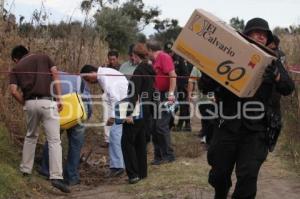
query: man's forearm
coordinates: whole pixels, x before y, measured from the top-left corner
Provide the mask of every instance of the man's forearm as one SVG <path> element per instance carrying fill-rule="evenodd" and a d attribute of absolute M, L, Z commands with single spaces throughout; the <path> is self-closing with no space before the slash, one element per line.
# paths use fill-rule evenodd
<path fill-rule="evenodd" d="M 53 66 L 51 69 L 52 78 L 54 82 L 55 96 L 58 109 L 59 112 L 62 111 L 63 107 L 61 96 L 61 87 L 58 71 L 56 67 L 57 66 Z"/>
<path fill-rule="evenodd" d="M 21 93 L 17 92 L 17 93 L 12 94 L 15 99 L 22 105 L 26 104 L 25 103 L 24 99 Z"/>
<path fill-rule="evenodd" d="M 52 77 L 54 82 L 55 94 L 56 98 L 60 99 L 61 95 L 61 88 L 59 76 L 58 72 L 56 68 L 57 67 L 52 67 L 51 69 Z"/>
<path fill-rule="evenodd" d="M 169 93 L 173 93 L 174 94 L 176 87 L 176 79 L 177 75 L 176 75 L 175 71 L 173 71 L 169 73 L 170 79 Z"/>

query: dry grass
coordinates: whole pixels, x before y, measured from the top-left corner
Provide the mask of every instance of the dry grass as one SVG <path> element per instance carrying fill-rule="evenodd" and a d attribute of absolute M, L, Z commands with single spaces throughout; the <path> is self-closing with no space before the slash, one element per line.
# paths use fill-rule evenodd
<path fill-rule="evenodd" d="M 286 160 L 292 169 L 296 169 L 297 172 L 300 173 L 300 122 L 299 123 L 300 117 L 300 74 L 291 74 L 293 80 L 295 80 L 295 92 L 290 96 L 282 99 L 282 109 L 284 121 L 284 127 L 282 131 L 281 135 L 279 139 L 279 145 L 277 146 L 277 150 L 284 160 Z M 282 35 L 281 40 L 281 45 L 282 49 L 286 54 L 288 65 L 299 65 L 300 61 L 300 35 Z"/>
<path fill-rule="evenodd" d="M 50 37 L 47 31 L 42 32 L 36 39 L 36 33 L 29 34 L 26 38 L 21 36 L 17 27 L 13 28 L 8 28 L 9 24 L 4 23 L 0 25 L 0 71 L 8 71 L 13 65 L 10 59 L 10 51 L 15 45 L 22 44 L 30 48 L 31 52 L 40 52 L 47 53 L 54 61 L 60 70 L 70 72 L 78 72 L 83 64 L 93 64 L 97 66 L 105 63 L 107 50 L 106 45 L 101 41 L 99 36 L 95 35 L 90 37 L 86 36 L 85 29 L 81 28 L 79 32 L 77 29 L 70 29 L 69 34 L 64 38 L 55 39 Z M 8 91 L 8 85 L 9 81 L 8 74 L 0 74 L 0 98 L 1 102 L 0 107 L 0 118 L 5 124 L 11 134 L 11 138 L 18 143 L 18 137 L 24 134 L 25 125 L 22 108 L 10 95 Z M 99 93 L 99 88 L 92 87 L 92 91 L 95 93 Z"/>
<path fill-rule="evenodd" d="M 279 142 L 276 150 L 284 160 L 286 160 L 289 165 L 292 169 L 298 171 L 296 172 L 300 173 L 300 138 L 299 133 L 300 135 L 299 111 L 300 110 L 295 107 L 299 107 L 297 96 L 297 91 L 294 95 L 289 97 L 282 100 L 283 104 L 282 108 L 284 116 L 284 126 L 282 131 L 278 142 Z"/>

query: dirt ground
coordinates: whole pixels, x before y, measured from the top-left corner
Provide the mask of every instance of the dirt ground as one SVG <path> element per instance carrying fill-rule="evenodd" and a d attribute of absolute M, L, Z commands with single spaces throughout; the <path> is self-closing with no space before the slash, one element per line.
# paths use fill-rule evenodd
<path fill-rule="evenodd" d="M 209 169 L 206 160 L 206 154 L 205 147 L 201 146 L 199 139 L 196 135 L 201 125 L 197 120 L 193 120 L 193 136 L 188 137 L 192 143 L 198 143 L 199 148 L 197 152 L 199 155 L 196 157 L 178 157 L 176 161 L 168 165 L 160 166 L 149 166 L 149 177 L 135 185 L 128 185 L 125 173 L 122 177 L 110 179 L 105 179 L 104 176 L 108 168 L 107 148 L 101 148 L 99 143 L 101 143 L 99 135 L 98 140 L 93 136 L 87 137 L 87 144 L 84 150 L 85 158 L 92 151 L 87 161 L 83 161 L 80 170 L 82 184 L 72 187 L 72 193 L 67 195 L 56 191 L 52 192 L 47 198 L 57 198 L 62 199 L 66 198 L 83 199 L 106 199 L 157 198 L 170 198 L 199 199 L 213 198 L 213 191 L 207 182 L 207 173 Z M 280 199 L 285 198 L 292 199 L 296 199 L 300 198 L 300 178 L 299 174 L 294 173 L 288 169 L 276 154 L 269 154 L 267 161 L 263 165 L 259 175 L 257 199 Z M 192 169 L 190 175 L 196 174 L 193 178 L 199 178 L 199 181 L 180 181 L 179 179 L 187 177 L 185 172 L 179 172 L 186 170 L 188 167 Z M 152 158 L 152 149 L 150 146 L 148 155 L 150 161 Z M 167 186 L 162 181 L 175 176 L 175 178 L 167 182 Z M 175 173 L 168 176 L 165 172 L 166 169 Z M 233 186 L 236 178 L 233 174 Z M 187 142 L 187 147 L 192 147 Z"/>
<path fill-rule="evenodd" d="M 280 199 L 284 198 L 293 199 L 298 199 L 300 194 L 300 178 L 296 176 L 292 173 L 282 168 L 278 161 L 277 157 L 273 156 L 263 165 L 261 170 L 258 182 L 258 188 L 257 199 Z M 96 198 L 103 199 L 112 199 L 117 198 L 122 199 L 141 198 L 134 194 L 130 193 L 126 193 L 123 189 L 127 187 L 126 177 L 123 176 L 122 178 L 111 180 L 103 180 L 103 176 L 97 175 L 100 179 L 98 185 L 86 185 L 86 184 L 73 187 L 72 189 L 72 193 L 68 195 L 63 195 L 59 193 L 55 194 L 54 198 L 58 198 L 62 199 L 66 198 L 87 199 L 92 199 Z M 179 193 L 177 189 L 173 191 L 177 194 L 172 194 L 168 197 L 169 196 L 163 196 L 158 198 L 181 198 L 200 199 L 213 198 L 213 190 L 202 189 L 201 187 L 196 188 L 192 187 L 193 188 L 189 188 L 181 189 Z M 205 159 L 205 155 L 204 153 L 200 160 L 200 164 L 206 164 Z M 182 195 L 182 193 L 185 193 L 189 191 L 188 198 L 186 194 Z M 201 169 L 200 165 L 198 169 Z M 181 161 L 177 160 L 179 162 Z"/>

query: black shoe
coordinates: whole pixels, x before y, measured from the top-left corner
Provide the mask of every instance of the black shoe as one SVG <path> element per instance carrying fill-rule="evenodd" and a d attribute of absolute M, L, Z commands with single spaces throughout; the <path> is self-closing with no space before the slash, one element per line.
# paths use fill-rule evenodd
<path fill-rule="evenodd" d="M 31 175 L 28 173 L 22 172 L 23 177 L 29 177 Z"/>
<path fill-rule="evenodd" d="M 49 178 L 49 173 L 45 173 L 41 168 L 38 168 L 37 171 L 39 174 L 40 175 L 44 177 Z"/>
<path fill-rule="evenodd" d="M 179 132 L 182 131 L 182 126 L 176 126 L 174 129 L 175 132 Z"/>
<path fill-rule="evenodd" d="M 52 186 L 56 188 L 65 193 L 70 193 L 70 189 L 68 187 L 63 181 L 62 179 L 52 179 L 51 182 Z"/>
<path fill-rule="evenodd" d="M 152 160 L 150 164 L 153 165 L 159 165 L 163 163 L 163 160 L 154 159 L 153 162 Z"/>
<path fill-rule="evenodd" d="M 163 163 L 170 163 L 175 161 L 175 160 L 174 156 L 173 158 L 168 158 L 163 160 Z"/>
<path fill-rule="evenodd" d="M 117 177 L 123 174 L 124 173 L 124 169 L 122 168 L 111 168 L 109 172 L 105 175 L 105 178 L 108 178 Z"/>
<path fill-rule="evenodd" d="M 190 124 L 187 125 L 181 130 L 191 132 L 192 130 Z"/>
<path fill-rule="evenodd" d="M 140 178 L 138 177 L 134 177 L 136 178 L 129 178 L 128 182 L 130 183 L 128 184 L 134 184 L 140 181 Z"/>
<path fill-rule="evenodd" d="M 80 184 L 80 180 L 76 180 L 74 181 L 65 181 L 65 183 L 69 186 L 74 186 Z"/>

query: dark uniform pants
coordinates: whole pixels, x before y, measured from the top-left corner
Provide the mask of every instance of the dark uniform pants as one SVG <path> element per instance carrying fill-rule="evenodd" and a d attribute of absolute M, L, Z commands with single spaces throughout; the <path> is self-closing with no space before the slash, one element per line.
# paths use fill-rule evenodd
<path fill-rule="evenodd" d="M 214 127 L 215 120 L 211 119 L 205 119 L 213 116 L 211 115 L 210 115 L 208 111 L 214 112 L 215 110 L 215 106 L 214 106 L 211 101 L 211 104 L 208 103 L 200 104 L 198 108 L 200 113 L 202 117 L 201 122 L 202 127 L 201 132 L 201 137 L 206 136 L 206 143 L 209 145 L 213 135 Z"/>
<path fill-rule="evenodd" d="M 190 104 L 188 100 L 187 102 L 187 96 L 188 94 L 186 89 L 179 89 L 178 92 L 178 99 L 177 99 L 179 103 L 179 118 L 177 126 L 182 127 L 185 121 L 185 125 L 186 127 L 190 126 Z"/>
<path fill-rule="evenodd" d="M 209 173 L 209 182 L 215 189 L 215 199 L 226 199 L 230 188 L 232 184 L 231 177 L 232 172 L 235 166 L 237 181 L 232 198 L 237 199 L 250 199 L 255 198 L 257 187 L 257 179 L 260 167 L 266 158 L 268 152 L 265 140 L 265 132 L 260 131 L 256 132 L 250 131 L 242 127 L 239 132 L 231 132 L 223 126 L 221 128 L 215 127 L 213 138 L 209 147 L 207 155 L 208 162 L 212 167 Z"/>
<path fill-rule="evenodd" d="M 153 120 L 151 133 L 152 135 L 152 140 L 154 148 L 154 159 L 157 160 L 174 160 L 175 156 L 174 151 L 171 145 L 171 139 L 170 128 L 169 126 L 172 113 L 166 111 L 160 103 L 163 103 L 167 101 L 167 93 L 165 92 L 160 92 L 160 98 L 157 102 L 156 112 L 154 114 L 155 119 Z"/>

